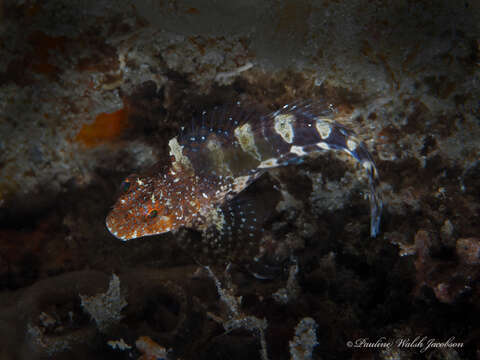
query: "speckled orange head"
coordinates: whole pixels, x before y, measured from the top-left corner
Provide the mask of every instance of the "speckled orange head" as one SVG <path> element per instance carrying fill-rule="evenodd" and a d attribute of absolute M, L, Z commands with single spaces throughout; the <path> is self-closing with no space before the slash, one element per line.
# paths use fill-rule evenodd
<path fill-rule="evenodd" d="M 161 234 L 177 229 L 183 226 L 189 226 L 198 210 L 200 204 L 195 201 L 189 183 L 176 176 L 172 170 L 162 176 L 154 177 L 131 175 L 124 180 L 121 186 L 122 194 L 107 217 L 106 224 L 109 231 L 116 237 L 125 241 L 145 236 Z"/>

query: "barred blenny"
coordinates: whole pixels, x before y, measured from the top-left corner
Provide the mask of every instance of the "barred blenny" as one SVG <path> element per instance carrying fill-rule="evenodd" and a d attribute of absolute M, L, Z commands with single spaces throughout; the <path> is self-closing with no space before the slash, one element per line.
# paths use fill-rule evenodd
<path fill-rule="evenodd" d="M 382 204 L 378 188 L 378 176 L 374 162 L 365 145 L 348 129 L 335 121 L 335 112 L 329 106 L 314 104 L 286 105 L 271 114 L 245 110 L 238 104 L 230 107 L 225 107 L 203 114 L 191 131 L 184 131 L 184 135 L 169 140 L 171 163 L 163 172 L 153 176 L 129 175 L 122 184 L 123 192 L 106 219 L 107 228 L 116 237 L 124 241 L 140 237 L 159 234 L 185 227 L 205 232 L 213 226 L 221 236 L 231 230 L 225 205 L 269 169 L 299 162 L 310 153 L 333 150 L 343 150 L 362 164 L 368 175 L 370 186 L 369 196 L 371 217 L 370 232 L 372 237 L 378 235 Z M 244 232 L 249 233 L 248 227 Z"/>

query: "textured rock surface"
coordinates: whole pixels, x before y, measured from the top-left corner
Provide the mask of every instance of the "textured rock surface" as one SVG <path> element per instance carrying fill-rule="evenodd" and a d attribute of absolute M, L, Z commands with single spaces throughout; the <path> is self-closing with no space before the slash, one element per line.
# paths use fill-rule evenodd
<path fill-rule="evenodd" d="M 479 310 L 480 152 L 480 5 L 473 1 L 400 1 L 389 4 L 379 1 L 323 1 L 305 0 L 213 2 L 197 0 L 161 1 L 0 1 L 0 291 L 0 356 L 29 358 L 52 354 L 59 358 L 109 358 L 148 357 L 134 344 L 143 335 L 174 358 L 260 358 L 258 338 L 242 329 L 225 334 L 219 319 L 228 319 L 228 311 L 220 306 L 214 282 L 203 272 L 194 272 L 198 263 L 212 266 L 216 274 L 223 274 L 225 257 L 233 261 L 228 278 L 218 280 L 241 300 L 241 314 L 269 322 L 264 334 L 270 359 L 289 359 L 289 343 L 301 318 L 313 318 L 317 326 L 317 342 L 312 358 L 332 359 L 349 357 L 410 358 L 473 358 L 479 354 Z M 245 264 L 245 259 L 201 240 L 198 233 L 186 231 L 122 243 L 109 234 L 103 223 L 123 177 L 168 160 L 168 141 L 184 126 L 191 126 L 191 114 L 228 102 L 258 103 L 270 110 L 296 100 L 324 101 L 333 104 L 346 123 L 366 142 L 379 168 L 385 204 L 380 236 L 369 239 L 368 207 L 362 170 L 342 155 L 334 153 L 271 172 L 247 189 L 247 197 L 257 199 L 257 211 L 264 214 L 264 235 L 257 240 L 262 261 Z M 81 309 L 79 293 L 89 296 L 105 292 L 112 273 L 118 274 L 127 303 L 119 323 L 103 334 Z M 373 342 L 383 336 L 394 341 L 424 336 L 445 342 L 452 337 L 465 346 L 420 351 L 415 348 L 348 348 L 347 342 L 366 337 Z M 130 350 L 115 350 L 107 341 L 129 344 Z M 295 285 L 295 296 L 278 296 Z M 294 278 L 289 272 L 292 266 L 299 266 Z"/>

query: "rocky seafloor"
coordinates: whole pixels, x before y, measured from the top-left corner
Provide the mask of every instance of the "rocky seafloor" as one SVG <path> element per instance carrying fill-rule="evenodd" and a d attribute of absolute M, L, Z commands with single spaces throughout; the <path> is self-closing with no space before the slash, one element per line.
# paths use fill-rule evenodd
<path fill-rule="evenodd" d="M 480 355 L 480 3 L 475 1 L 349 1 L 283 0 L 222 2 L 193 0 L 137 1 L 4 1 L 0 1 L 0 359 L 344 359 L 478 359 Z M 257 211 L 265 213 L 258 248 L 269 257 L 258 272 L 239 254 L 205 242 L 196 231 L 185 230 L 123 242 L 108 233 L 104 220 L 116 199 L 120 182 L 131 173 L 142 173 L 158 162 L 168 162 L 168 141 L 191 122 L 192 113 L 239 101 L 245 104 L 256 103 L 272 111 L 288 103 L 300 101 L 330 103 L 341 120 L 365 142 L 377 165 L 384 202 L 380 234 L 370 238 L 366 180 L 360 166 L 334 151 L 298 164 L 270 171 L 244 191 Z"/>

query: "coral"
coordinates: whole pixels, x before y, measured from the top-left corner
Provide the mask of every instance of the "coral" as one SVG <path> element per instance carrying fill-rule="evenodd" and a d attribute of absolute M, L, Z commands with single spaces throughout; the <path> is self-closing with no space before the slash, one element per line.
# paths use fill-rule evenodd
<path fill-rule="evenodd" d="M 227 283 L 227 287 L 225 289 L 219 280 L 210 268 L 211 267 L 205 267 L 208 273 L 215 283 L 216 288 L 221 300 L 222 300 L 227 307 L 228 311 L 228 319 L 224 320 L 214 315 L 211 316 L 215 320 L 222 323 L 224 328 L 228 332 L 237 329 L 244 329 L 254 333 L 259 339 L 261 347 L 260 352 L 262 360 L 268 360 L 267 345 L 265 338 L 265 331 L 267 328 L 268 324 L 266 319 L 260 319 L 254 316 L 246 315 L 240 311 L 242 297 L 236 297 L 233 291 L 233 287 Z M 228 272 L 228 267 L 226 271 Z"/>
<path fill-rule="evenodd" d="M 278 303 L 286 304 L 295 300 L 299 296 L 300 288 L 297 281 L 296 277 L 299 271 L 298 264 L 293 264 L 295 265 L 290 266 L 288 280 L 287 278 L 287 283 L 285 288 L 281 288 L 271 295 Z"/>
<path fill-rule="evenodd" d="M 467 265 L 480 265 L 480 238 L 462 238 L 457 240 L 456 245 L 456 252 L 461 262 Z"/>
<path fill-rule="evenodd" d="M 120 290 L 120 280 L 117 275 L 113 274 L 109 284 L 107 292 L 98 294 L 94 296 L 90 296 L 80 295 L 81 304 L 84 309 L 95 321 L 99 329 L 104 332 L 108 330 L 108 328 L 117 323 L 122 319 L 121 310 L 128 305 Z"/>
<path fill-rule="evenodd" d="M 26 336 L 28 340 L 35 348 L 40 349 L 46 354 L 50 356 L 59 353 L 64 352 L 71 349 L 74 344 L 84 342 L 79 339 L 78 334 L 69 334 L 60 338 L 52 337 L 47 337 L 45 328 L 40 327 L 27 324 L 27 334 Z"/>
<path fill-rule="evenodd" d="M 415 236 L 415 245 L 417 256 L 415 263 L 417 274 L 417 295 L 423 285 L 432 289 L 437 299 L 444 303 L 454 303 L 462 296 L 476 291 L 475 285 L 479 275 L 479 243 L 477 238 L 458 239 L 456 243 L 456 253 L 458 260 L 443 260 L 432 255 L 432 250 L 438 241 L 424 230 L 419 230 Z"/>
<path fill-rule="evenodd" d="M 34 285 L 19 292 L 16 302 L 11 307 L 5 307 L 0 315 L 3 321 L 8 320 L 11 327 L 15 328 L 20 334 L 10 334 L 2 329 L 2 348 L 6 340 L 11 337 L 21 335 L 14 340 L 13 345 L 22 348 L 23 356 L 31 358 L 32 354 L 43 355 L 52 355 L 68 351 L 79 351 L 94 338 L 97 332 L 94 326 L 90 325 L 87 316 L 82 312 L 78 292 L 90 293 L 98 289 L 102 281 L 106 282 L 107 278 L 103 273 L 92 271 L 74 272 L 38 281 Z"/>
<path fill-rule="evenodd" d="M 190 324 L 190 317 L 195 316 L 192 308 L 190 295 L 185 289 L 189 274 L 193 273 L 195 266 L 181 266 L 167 269 L 133 269 L 121 275 L 122 282 L 128 289 L 128 306 L 124 311 L 125 318 L 121 324 L 128 323 L 130 327 L 137 323 L 143 330 L 138 336 L 147 334 L 160 340 L 165 346 L 174 347 L 178 339 L 182 339 Z"/>
<path fill-rule="evenodd" d="M 317 329 L 317 325 L 314 319 L 308 317 L 301 319 L 295 329 L 295 335 L 293 339 L 289 343 L 290 352 L 292 360 L 301 360 L 312 359 L 313 350 L 318 344 L 316 332 Z"/>
<path fill-rule="evenodd" d="M 125 342 L 122 337 L 121 339 L 117 340 L 110 340 L 106 343 L 113 349 L 117 349 L 123 351 L 132 349 L 132 347 L 126 343 Z"/>

